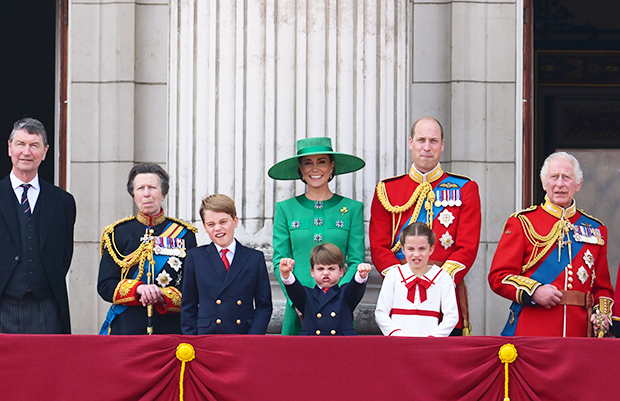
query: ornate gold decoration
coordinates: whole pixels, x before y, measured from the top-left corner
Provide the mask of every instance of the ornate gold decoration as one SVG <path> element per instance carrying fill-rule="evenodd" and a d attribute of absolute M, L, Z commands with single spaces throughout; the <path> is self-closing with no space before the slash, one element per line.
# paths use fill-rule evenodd
<path fill-rule="evenodd" d="M 448 273 L 449 273 L 453 280 L 454 280 L 455 275 L 460 271 L 466 269 L 465 265 L 455 261 L 449 261 L 451 260 L 447 261 L 441 266 L 443 270 L 444 270 Z"/>
<path fill-rule="evenodd" d="M 514 286 L 517 290 L 517 298 L 518 302 L 522 304 L 522 292 L 524 291 L 528 293 L 528 295 L 532 296 L 536 288 L 541 285 L 541 283 L 528 277 L 520 275 L 509 275 L 502 280 L 502 284 L 508 284 Z"/>
<path fill-rule="evenodd" d="M 164 294 L 170 299 L 173 304 L 174 305 L 179 307 L 181 306 L 181 302 L 182 296 L 180 291 L 174 287 L 169 287 L 161 289 Z"/>
<path fill-rule="evenodd" d="M 610 321 L 612 320 L 612 316 L 611 315 L 614 302 L 612 299 L 605 297 L 600 297 L 599 300 L 599 306 L 601 313 L 603 313 L 607 315 Z"/>
<path fill-rule="evenodd" d="M 526 237 L 533 246 L 532 252 L 526 264 L 522 266 L 522 274 L 527 271 L 545 256 L 556 242 L 558 243 L 559 250 L 558 257 L 564 243 L 563 239 L 568 233 L 571 223 L 562 219 L 557 221 L 552 228 L 550 232 L 546 235 L 538 234 L 529 219 L 524 215 L 519 214 L 517 217 L 520 221 Z M 569 260 L 572 260 L 571 253 L 570 241 L 567 240 L 569 252 Z"/>
<path fill-rule="evenodd" d="M 397 235 L 398 226 L 402 217 L 402 213 L 408 210 L 415 204 L 415 208 L 410 219 L 411 223 L 416 222 L 423 204 L 427 212 L 427 220 L 426 224 L 432 229 L 433 215 L 433 204 L 435 200 L 435 195 L 431 185 L 427 182 L 420 184 L 416 189 L 407 203 L 401 206 L 393 206 L 389 201 L 384 182 L 380 182 L 377 186 L 377 196 L 383 207 L 392 214 L 392 245 L 393 243 L 392 252 L 398 252 L 401 247 L 400 242 L 395 243 Z M 395 219 L 398 213 L 398 223 Z"/>
<path fill-rule="evenodd" d="M 192 224 L 185 221 L 167 216 L 166 217 L 167 219 L 175 222 L 182 225 L 194 233 L 198 233 L 198 229 L 193 225 Z"/>

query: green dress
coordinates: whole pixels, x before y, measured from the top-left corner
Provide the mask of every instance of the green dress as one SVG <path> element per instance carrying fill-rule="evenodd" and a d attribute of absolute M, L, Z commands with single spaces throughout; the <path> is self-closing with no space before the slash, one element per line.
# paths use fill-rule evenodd
<path fill-rule="evenodd" d="M 273 226 L 274 272 L 279 281 L 285 295 L 287 294 L 281 279 L 279 271 L 279 263 L 281 258 L 294 258 L 295 264 L 293 272 L 301 284 L 311 288 L 315 286 L 315 282 L 310 272 L 310 253 L 314 246 L 327 242 L 333 243 L 341 249 L 345 257 L 345 262 L 348 267 L 343 277 L 340 281 L 340 285 L 348 282 L 353 278 L 359 263 L 363 263 L 365 254 L 364 224 L 363 217 L 363 203 L 334 194 L 329 200 L 316 202 L 307 199 L 304 194 L 275 204 L 274 227 Z M 283 323 L 282 334 L 289 335 L 298 335 L 302 326 L 288 296 Z"/>

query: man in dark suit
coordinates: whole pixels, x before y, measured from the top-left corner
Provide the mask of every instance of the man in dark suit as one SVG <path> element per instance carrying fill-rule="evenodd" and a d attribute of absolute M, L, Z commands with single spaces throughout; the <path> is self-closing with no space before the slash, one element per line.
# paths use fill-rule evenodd
<path fill-rule="evenodd" d="M 25 118 L 15 123 L 8 141 L 8 152 L 13 165 L 11 173 L 0 182 L 0 333 L 40 334 L 71 334 L 68 299 L 65 278 L 71 263 L 73 251 L 73 238 L 76 208 L 73 196 L 65 191 L 39 178 L 38 169 L 49 148 L 45 128 L 37 119 Z"/>
<path fill-rule="evenodd" d="M 200 212 L 206 231 L 212 241 L 211 244 L 189 250 L 185 259 L 181 313 L 181 325 L 183 334 L 265 334 L 272 312 L 271 290 L 263 252 L 243 246 L 234 239 L 234 231 L 238 223 L 234 201 L 226 195 L 216 194 L 203 199 Z"/>

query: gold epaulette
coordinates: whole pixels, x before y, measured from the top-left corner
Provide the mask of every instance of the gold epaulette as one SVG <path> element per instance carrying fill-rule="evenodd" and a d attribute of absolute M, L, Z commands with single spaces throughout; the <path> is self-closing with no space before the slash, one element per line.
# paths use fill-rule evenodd
<path fill-rule="evenodd" d="M 583 210 L 579 209 L 578 210 L 579 212 L 589 218 L 593 220 L 594 220 L 599 223 L 603 226 L 605 226 L 605 224 L 603 222 L 596 218 L 584 212 Z"/>
<path fill-rule="evenodd" d="M 105 227 L 102 231 L 101 241 L 100 246 L 100 259 L 103 255 L 103 252 L 106 245 L 106 237 L 107 237 L 113 233 L 115 227 L 120 224 L 135 219 L 135 216 L 128 216 L 113 223 Z"/>
<path fill-rule="evenodd" d="M 450 172 L 444 171 L 447 174 L 451 176 L 452 176 L 465 179 L 471 181 L 473 180 L 470 177 L 463 175 Z"/>
<path fill-rule="evenodd" d="M 401 178 L 409 174 L 402 174 L 400 175 L 384 179 L 379 182 L 381 182 L 385 183 L 391 181 Z"/>
<path fill-rule="evenodd" d="M 185 227 L 189 230 L 193 232 L 193 233 L 197 233 L 198 231 L 198 229 L 193 225 L 192 224 L 179 219 L 174 218 L 167 216 L 166 217 L 166 218 L 175 222 Z"/>
<path fill-rule="evenodd" d="M 533 211 L 537 209 L 539 207 L 536 205 L 534 205 L 530 207 L 514 213 L 509 217 L 517 217 L 521 214 Z"/>

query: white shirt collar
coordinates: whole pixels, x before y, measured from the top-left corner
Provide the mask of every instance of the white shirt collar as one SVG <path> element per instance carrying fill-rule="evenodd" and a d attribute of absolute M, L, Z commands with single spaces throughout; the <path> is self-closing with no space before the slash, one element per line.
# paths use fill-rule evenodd
<path fill-rule="evenodd" d="M 17 190 L 20 186 L 20 185 L 25 184 L 25 183 L 17 177 L 16 176 L 12 170 L 10 173 L 10 178 L 13 190 Z M 31 184 L 34 189 L 39 190 L 40 190 L 39 180 L 38 173 L 37 174 L 30 182 L 26 184 Z"/>
<path fill-rule="evenodd" d="M 231 255 L 234 255 L 236 251 L 236 241 L 233 237 L 233 239 L 232 243 L 228 246 L 226 247 Z M 220 252 L 221 254 L 222 247 L 215 243 L 214 244 L 219 254 Z"/>

